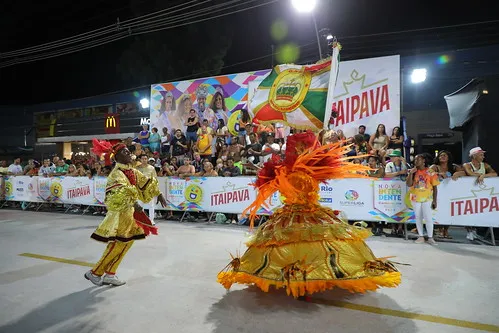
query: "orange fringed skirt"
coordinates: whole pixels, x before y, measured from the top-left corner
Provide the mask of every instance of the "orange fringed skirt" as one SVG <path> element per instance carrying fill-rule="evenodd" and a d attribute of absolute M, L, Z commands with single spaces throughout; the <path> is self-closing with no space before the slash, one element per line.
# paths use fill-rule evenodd
<path fill-rule="evenodd" d="M 258 229 L 248 244 L 248 249 L 241 258 L 234 258 L 225 269 L 218 274 L 218 282 L 228 289 L 235 283 L 255 285 L 267 293 L 271 285 L 277 288 L 286 288 L 287 294 L 297 297 L 338 287 L 354 292 L 373 291 L 380 287 L 395 287 L 401 283 L 401 275 L 391 262 L 382 258 L 376 258 L 364 240 L 372 234 L 362 227 L 350 225 L 339 216 L 339 212 L 317 205 L 310 207 L 293 205 L 284 207 L 276 211 L 268 221 Z"/>

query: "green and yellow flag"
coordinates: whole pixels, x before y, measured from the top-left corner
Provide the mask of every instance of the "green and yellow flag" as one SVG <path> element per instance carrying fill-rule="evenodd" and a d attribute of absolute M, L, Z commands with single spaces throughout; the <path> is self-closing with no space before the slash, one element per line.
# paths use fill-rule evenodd
<path fill-rule="evenodd" d="M 338 70 L 339 47 L 335 47 L 331 58 L 313 65 L 302 66 L 298 65 L 278 65 L 271 72 L 260 84 L 256 90 L 250 102 L 250 110 L 253 114 L 253 118 L 256 123 L 271 123 L 280 122 L 295 128 L 318 130 L 325 128 L 331 115 L 334 88 L 336 81 Z"/>

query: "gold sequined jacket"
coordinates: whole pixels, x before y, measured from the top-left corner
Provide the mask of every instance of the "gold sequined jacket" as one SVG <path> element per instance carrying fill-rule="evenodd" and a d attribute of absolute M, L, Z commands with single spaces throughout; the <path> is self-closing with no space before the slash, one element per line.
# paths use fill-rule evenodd
<path fill-rule="evenodd" d="M 105 218 L 91 236 L 95 240 L 103 242 L 117 241 L 126 242 L 145 238 L 144 231 L 136 223 L 133 217 L 135 203 L 139 200 L 143 202 L 148 202 L 161 193 L 159 189 L 159 184 L 156 178 L 149 178 L 145 176 L 131 165 L 117 163 L 107 179 L 105 203 L 108 211 Z"/>

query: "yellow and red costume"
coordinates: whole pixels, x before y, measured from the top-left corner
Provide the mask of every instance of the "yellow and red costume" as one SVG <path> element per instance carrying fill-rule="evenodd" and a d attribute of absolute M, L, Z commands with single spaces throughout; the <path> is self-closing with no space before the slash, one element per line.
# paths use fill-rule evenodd
<path fill-rule="evenodd" d="M 337 287 L 354 292 L 363 292 L 376 290 L 379 286 L 396 287 L 401 281 L 401 275 L 391 262 L 383 258 L 376 258 L 364 240 L 372 234 L 360 225 L 350 225 L 340 212 L 319 205 L 319 183 L 334 178 L 361 177 L 359 173 L 365 173 L 366 167 L 348 162 L 344 156 L 351 148 L 347 146 L 341 147 L 339 143 L 320 146 L 312 132 L 292 135 L 288 138 L 285 159 L 281 160 L 275 157 L 260 171 L 255 185 L 258 189 L 257 200 L 246 210 L 250 212 L 251 226 L 258 210 L 274 192 L 278 191 L 285 198 L 283 207 L 275 211 L 266 223 L 259 227 L 247 244 L 248 248 L 241 258 L 234 257 L 228 266 L 218 274 L 218 282 L 228 289 L 235 283 L 255 285 L 267 293 L 271 285 L 277 288 L 286 288 L 288 294 L 297 297 Z"/>
<path fill-rule="evenodd" d="M 108 244 L 100 260 L 92 269 L 93 274 L 101 277 L 104 273 L 114 275 L 123 258 L 135 240 L 143 239 L 151 233 L 157 235 L 157 230 L 143 212 L 136 212 L 134 207 L 138 200 L 148 202 L 160 194 L 158 182 L 156 178 L 149 178 L 145 176 L 131 165 L 117 163 L 107 178 L 105 202 L 107 210 L 106 216 L 91 236 L 92 239 Z M 106 152 L 107 147 L 100 149 L 95 149 L 105 142 L 94 142 L 94 153 Z M 114 146 L 114 152 L 118 151 L 123 146 Z"/>

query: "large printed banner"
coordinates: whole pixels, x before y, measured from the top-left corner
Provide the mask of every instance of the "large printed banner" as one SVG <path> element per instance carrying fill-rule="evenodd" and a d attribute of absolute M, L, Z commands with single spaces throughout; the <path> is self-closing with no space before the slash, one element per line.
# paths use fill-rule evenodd
<path fill-rule="evenodd" d="M 486 178 L 483 185 L 475 185 L 476 177 L 465 177 L 458 180 L 459 181 L 445 180 L 438 188 L 438 209 L 435 215 L 436 221 L 443 224 L 455 225 L 484 226 L 499 226 L 499 178 Z"/>
<path fill-rule="evenodd" d="M 352 179 L 331 180 L 320 186 L 320 201 L 322 205 L 343 211 L 350 220 L 381 221 L 396 223 L 414 223 L 414 214 L 405 183 L 401 181 L 385 180 Z M 162 177 L 158 178 L 161 190 L 168 202 L 168 207 L 164 208 L 157 205 L 157 209 L 170 210 L 218 212 L 239 214 L 255 200 L 257 191 L 250 185 L 255 179 L 250 177 L 212 177 L 208 178 L 196 177 L 185 179 Z M 499 227 L 499 177 L 485 179 L 485 183 L 479 186 L 475 184 L 475 177 L 463 177 L 456 181 L 449 179 L 442 181 L 438 188 L 438 206 L 432 215 L 436 224 L 468 226 L 486 226 Z M 4 177 L 5 198 L 12 201 L 43 202 L 52 202 L 68 204 L 95 205 L 102 205 L 105 197 L 106 178 L 99 177 L 94 179 L 69 177 L 57 177 L 51 178 L 22 176 L 16 177 Z M 275 193 L 270 199 L 267 206 L 260 209 L 260 214 L 267 215 L 282 205 L 281 194 Z"/>
<path fill-rule="evenodd" d="M 162 128 L 167 127 L 172 134 L 172 129 L 182 129 L 185 133 L 187 119 L 191 109 L 196 110 L 199 120 L 208 119 L 210 125 L 215 131 L 218 127 L 218 120 L 222 119 L 232 132 L 238 132 L 237 111 L 247 107 L 248 95 L 248 84 L 254 80 L 264 78 L 271 70 L 260 71 L 218 76 L 214 77 L 168 83 L 155 84 L 151 86 L 150 124 L 151 128 L 156 127 L 162 134 Z"/>
<path fill-rule="evenodd" d="M 172 129 L 180 129 L 185 132 L 190 110 L 195 109 L 200 121 L 207 119 L 210 127 L 217 129 L 220 118 L 232 133 L 238 133 L 240 109 L 247 108 L 256 121 L 287 123 L 296 127 L 321 129 L 328 123 L 332 110 L 336 110 L 337 114 L 333 127 L 344 131 L 347 137 L 353 136 L 360 125 L 366 125 L 367 133 L 374 134 L 378 124 L 384 124 L 388 135 L 400 122 L 400 55 L 348 61 L 338 63 L 338 51 L 336 47 L 331 62 L 307 66 L 289 65 L 280 65 L 271 70 L 266 70 L 167 83 L 153 84 L 151 88 L 150 125 L 157 128 L 162 134 L 162 128 L 167 127 L 172 134 Z"/>
<path fill-rule="evenodd" d="M 93 205 L 103 205 L 105 196 L 106 177 L 96 177 L 92 179 L 84 177 L 54 177 L 50 178 L 42 177 L 16 176 L 4 177 L 5 185 L 5 192 L 6 200 L 33 202 L 40 202 L 38 203 L 48 202 L 70 204 Z"/>
<path fill-rule="evenodd" d="M 366 133 L 374 134 L 378 125 L 384 123 L 387 135 L 391 135 L 392 128 L 400 125 L 400 55 L 340 62 L 338 77 L 334 94 L 333 109 L 337 110 L 337 116 L 334 122 L 334 129 L 341 129 L 348 138 L 358 133 L 358 126 L 363 125 L 367 126 Z"/>
<path fill-rule="evenodd" d="M 167 188 L 166 197 L 167 201 L 172 204 L 174 209 L 179 210 L 188 210 L 232 213 L 240 213 L 256 199 L 256 191 L 249 185 L 255 179 L 244 177 L 225 178 L 219 177 L 197 177 L 185 180 L 172 178 L 168 179 L 166 187 Z"/>
<path fill-rule="evenodd" d="M 45 202 L 40 196 L 38 192 L 38 177 L 20 176 L 13 177 L 9 176 L 4 177 L 5 199 L 8 200 L 17 201 L 40 202 Z"/>

